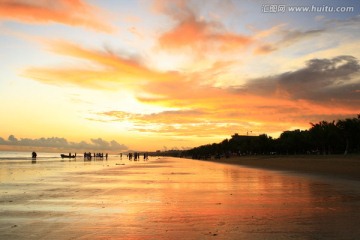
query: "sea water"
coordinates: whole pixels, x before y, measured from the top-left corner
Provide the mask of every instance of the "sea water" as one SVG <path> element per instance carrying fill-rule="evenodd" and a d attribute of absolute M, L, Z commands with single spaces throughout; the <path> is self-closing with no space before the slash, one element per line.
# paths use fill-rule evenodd
<path fill-rule="evenodd" d="M 32 158 L 32 152 L 14 151 L 0 151 L 0 161 L 3 160 L 31 160 Z M 37 152 L 37 153 L 37 159 L 59 159 L 60 157 L 60 153 L 39 152 Z"/>

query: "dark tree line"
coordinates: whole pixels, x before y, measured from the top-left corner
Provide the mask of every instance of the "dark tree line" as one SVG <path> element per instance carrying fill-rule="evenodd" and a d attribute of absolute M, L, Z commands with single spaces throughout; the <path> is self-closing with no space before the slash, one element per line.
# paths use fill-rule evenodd
<path fill-rule="evenodd" d="M 207 144 L 186 151 L 176 152 L 177 156 L 190 156 L 194 158 L 208 158 L 213 157 L 217 158 L 238 155 L 267 154 L 337 154 L 360 153 L 360 115 L 356 118 L 349 118 L 342 120 L 328 122 L 324 121 L 315 124 L 311 122 L 311 128 L 307 130 L 302 130 L 284 131 L 279 138 L 275 139 L 264 134 L 257 136 L 243 136 L 236 134 L 232 135 L 230 139 L 226 139 L 219 143 Z"/>

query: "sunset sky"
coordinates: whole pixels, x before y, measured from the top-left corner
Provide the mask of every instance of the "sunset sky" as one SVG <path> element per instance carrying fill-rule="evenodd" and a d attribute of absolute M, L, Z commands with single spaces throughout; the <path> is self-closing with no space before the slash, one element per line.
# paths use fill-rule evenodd
<path fill-rule="evenodd" d="M 311 122 L 353 117 L 360 113 L 360 1 L 254 0 L 196 0 L 192 1 L 108 0 L 36 0 L 0 0 L 0 150 L 39 147 L 52 151 L 68 149 L 102 149 L 115 152 L 131 150 L 148 151 L 177 148 L 182 149 L 220 141 L 236 133 L 243 135 L 257 135 L 265 133 L 276 138 L 284 130 L 308 129 Z M 312 12 L 292 12 L 294 6 L 313 7 Z M 335 12 L 325 11 L 332 7 Z"/>

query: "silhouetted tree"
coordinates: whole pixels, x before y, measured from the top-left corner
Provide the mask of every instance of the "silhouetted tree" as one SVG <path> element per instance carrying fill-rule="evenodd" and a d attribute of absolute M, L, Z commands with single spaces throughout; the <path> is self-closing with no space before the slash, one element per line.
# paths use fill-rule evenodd
<path fill-rule="evenodd" d="M 335 121 L 329 122 L 325 121 L 321 121 L 321 122 L 315 124 L 311 123 L 312 126 L 310 130 L 310 134 L 313 141 L 318 150 L 323 152 L 321 153 L 326 154 L 326 153 L 330 154 L 334 149 L 336 149 L 338 143 L 337 143 L 339 139 L 339 133 L 338 129 L 335 124 Z"/>
<path fill-rule="evenodd" d="M 325 154 L 342 153 L 347 154 L 350 152 L 360 152 L 360 115 L 356 118 L 350 118 L 342 120 L 328 122 L 326 121 L 321 121 L 317 123 L 310 123 L 312 127 L 308 130 L 302 130 L 284 131 L 278 139 L 273 139 L 265 134 L 257 136 L 242 136 L 236 133 L 229 139 L 225 139 L 221 142 L 200 146 L 186 151 L 184 155 L 190 155 L 196 158 L 207 158 L 210 156 L 222 156 L 250 154 L 268 154 L 272 153 L 287 154 L 299 154 L 320 153 Z"/>
<path fill-rule="evenodd" d="M 345 145 L 344 154 L 346 155 L 351 150 L 358 150 L 359 146 L 360 138 L 360 116 L 359 114 L 358 118 L 348 119 L 350 118 L 343 120 L 339 120 L 336 125 L 339 130 L 341 135 L 345 141 Z"/>

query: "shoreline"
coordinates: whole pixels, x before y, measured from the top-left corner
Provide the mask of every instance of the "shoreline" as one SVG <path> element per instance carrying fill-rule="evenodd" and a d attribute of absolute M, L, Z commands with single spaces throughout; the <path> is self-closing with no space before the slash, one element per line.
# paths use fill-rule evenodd
<path fill-rule="evenodd" d="M 200 161 L 205 161 L 229 164 L 249 167 L 273 170 L 294 172 L 297 173 L 302 173 L 316 175 L 360 181 L 360 155 L 274 155 L 260 155 L 256 156 L 242 156 L 227 158 L 204 160 Z"/>

